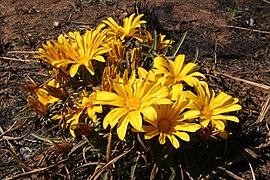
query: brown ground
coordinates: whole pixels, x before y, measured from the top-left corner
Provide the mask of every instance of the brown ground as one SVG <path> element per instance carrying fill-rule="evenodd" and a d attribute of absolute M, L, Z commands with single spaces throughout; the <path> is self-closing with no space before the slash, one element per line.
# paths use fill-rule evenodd
<path fill-rule="evenodd" d="M 189 31 L 180 52 L 187 54 L 188 59 L 192 60 L 195 55 L 196 48 L 200 49 L 196 63 L 200 64 L 212 87 L 218 88 L 239 98 L 243 109 L 237 114 L 241 121 L 240 125 L 231 128 L 235 131 L 227 150 L 227 159 L 223 162 L 233 162 L 215 176 L 213 168 L 208 174 L 210 179 L 226 179 L 235 178 L 252 179 L 253 170 L 256 179 L 270 179 L 270 148 L 269 113 L 266 113 L 265 117 L 261 122 L 255 123 L 270 92 L 265 89 L 270 87 L 270 45 L 269 41 L 270 35 L 270 1 L 262 0 L 187 0 L 183 1 L 173 0 L 156 0 L 156 6 L 148 4 L 139 9 L 145 16 L 149 23 L 160 32 L 178 41 L 184 32 Z M 36 81 L 40 81 L 47 78 L 46 71 L 41 66 L 38 60 L 32 59 L 34 52 L 46 41 L 57 37 L 60 33 L 91 28 L 109 16 L 120 19 L 133 12 L 134 12 L 133 1 L 114 0 L 110 1 L 72 0 L 19 0 L 0 0 L 0 108 L 0 134 L 11 126 L 14 122 L 14 115 L 26 104 L 25 95 L 20 86 L 30 81 L 30 77 Z M 22 172 L 22 168 L 14 161 L 7 149 L 7 144 L 0 135 L 0 179 Z M 251 85 L 217 73 L 218 72 L 269 86 L 265 88 Z M 26 145 L 20 140 L 10 140 L 17 153 L 24 151 Z M 18 130 L 11 134 L 5 134 L 9 136 L 22 136 L 26 130 Z M 211 166 L 207 160 L 205 166 Z M 148 10 L 151 5 L 151 12 Z M 236 27 L 247 28 L 240 29 Z"/>

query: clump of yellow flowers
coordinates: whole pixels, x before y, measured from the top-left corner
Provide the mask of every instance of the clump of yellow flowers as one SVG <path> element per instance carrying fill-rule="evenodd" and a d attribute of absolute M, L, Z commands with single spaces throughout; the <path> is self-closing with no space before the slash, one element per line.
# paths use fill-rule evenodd
<path fill-rule="evenodd" d="M 51 65 L 51 79 L 43 84 L 26 85 L 26 89 L 33 94 L 27 98 L 29 107 L 33 109 L 41 116 L 59 123 L 62 130 L 68 130 L 72 136 L 88 135 L 99 124 L 105 129 L 111 128 L 117 135 L 120 140 L 124 140 L 127 136 L 137 133 L 144 134 L 145 140 L 156 138 L 162 146 L 168 140 L 175 149 L 179 148 L 181 140 L 188 142 L 191 140 L 190 134 L 197 132 L 201 136 L 205 130 L 209 136 L 216 135 L 226 139 L 229 134 L 226 129 L 228 121 L 239 122 L 238 118 L 227 113 L 240 110 L 241 106 L 237 104 L 239 100 L 223 92 L 216 95 L 214 90 L 209 89 L 204 75 L 198 71 L 200 67 L 193 62 L 185 63 L 185 54 L 179 54 L 174 57 L 166 56 L 166 52 L 176 49 L 173 45 L 174 41 L 167 39 L 165 35 L 154 35 L 145 28 L 146 21 L 142 20 L 143 14 L 137 15 L 133 14 L 125 19 L 119 24 L 111 17 L 104 21 L 94 29 L 87 30 L 83 33 L 75 32 L 60 35 L 57 40 L 49 41 L 39 49 L 40 54 L 35 57 Z"/>

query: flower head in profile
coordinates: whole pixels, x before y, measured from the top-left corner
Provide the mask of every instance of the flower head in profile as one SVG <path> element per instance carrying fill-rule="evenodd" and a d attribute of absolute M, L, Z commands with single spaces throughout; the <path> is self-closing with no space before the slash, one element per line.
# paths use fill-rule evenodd
<path fill-rule="evenodd" d="M 60 100 L 60 97 L 62 97 L 64 93 L 63 92 L 59 87 L 60 86 L 58 82 L 57 83 L 54 79 L 50 81 L 42 88 L 39 88 L 36 93 L 38 97 L 38 99 L 43 105 L 47 106 L 48 104 L 52 104 Z"/>
<path fill-rule="evenodd" d="M 125 46 L 122 42 L 123 41 L 117 40 L 112 40 L 108 42 L 108 44 L 111 49 L 112 50 L 108 52 L 108 61 L 107 59 L 108 65 L 112 65 L 119 66 L 119 65 L 125 58 L 126 47 Z"/>
<path fill-rule="evenodd" d="M 163 84 L 172 85 L 180 83 L 185 82 L 189 85 L 192 86 L 196 85 L 198 81 L 197 81 L 199 77 L 205 78 L 205 77 L 202 73 L 194 71 L 200 67 L 194 63 L 192 63 L 184 64 L 185 55 L 183 54 L 179 54 L 175 59 L 175 61 L 170 60 L 161 55 L 162 56 L 159 56 L 154 59 L 154 66 L 156 69 L 155 73 L 159 75 L 163 75 L 162 82 Z"/>
<path fill-rule="evenodd" d="M 155 106 L 156 111 L 158 116 L 150 118 L 145 118 L 145 121 L 151 125 L 143 125 L 141 132 L 145 133 L 145 139 L 150 139 L 156 136 L 159 136 L 159 140 L 160 144 L 165 144 L 167 137 L 171 143 L 175 148 L 179 148 L 180 144 L 177 138 L 179 138 L 185 141 L 190 141 L 190 138 L 187 132 L 194 132 L 201 128 L 200 124 L 189 122 L 187 120 L 191 121 L 200 113 L 192 110 L 184 111 L 190 102 L 185 96 L 180 96 L 174 104 L 170 105 L 159 105 Z"/>
<path fill-rule="evenodd" d="M 111 92 L 103 91 L 97 92 L 95 104 L 109 105 L 115 107 L 107 114 L 103 121 L 103 125 L 105 129 L 109 125 L 113 128 L 117 123 L 117 132 L 119 139 L 123 140 L 126 134 L 127 128 L 130 122 L 131 126 L 138 130 L 142 128 L 142 115 L 147 118 L 151 119 L 156 118 L 157 114 L 155 109 L 153 107 L 154 104 L 169 104 L 172 102 L 167 98 L 169 94 L 169 90 L 166 86 L 162 87 L 155 81 L 149 82 L 142 78 L 137 79 L 136 76 L 135 71 L 132 71 L 130 78 L 128 78 L 128 74 L 126 70 L 124 75 L 120 82 L 116 81 L 112 81 L 112 87 L 115 92 Z"/>
<path fill-rule="evenodd" d="M 214 90 L 210 91 L 208 87 L 207 83 L 202 81 L 196 86 L 195 87 L 197 94 L 195 95 L 192 91 L 184 92 L 187 96 L 189 98 L 193 101 L 193 103 L 189 105 L 189 108 L 198 112 L 199 113 L 200 123 L 204 128 L 209 127 L 214 130 L 219 130 L 217 131 L 223 132 L 220 136 L 226 139 L 227 135 L 225 132 L 225 130 L 227 123 L 227 121 L 239 122 L 239 120 L 236 116 L 228 115 L 227 113 L 239 110 L 242 108 L 241 105 L 237 104 L 239 100 L 223 92 L 220 92 L 216 97 Z"/>
<path fill-rule="evenodd" d="M 141 31 L 144 33 L 147 39 L 145 40 L 144 40 L 146 44 L 147 45 L 151 47 L 156 51 L 158 52 L 168 47 L 169 46 L 171 46 L 174 41 L 168 39 L 164 39 L 166 38 L 166 35 L 163 35 L 161 34 L 156 37 L 156 43 L 155 41 L 155 37 L 153 37 L 151 33 L 149 31 L 145 30 Z"/>
<path fill-rule="evenodd" d="M 103 20 L 103 24 L 104 23 L 110 27 L 108 28 L 110 28 L 108 33 L 114 36 L 114 37 L 118 37 L 122 40 L 124 40 L 126 36 L 127 37 L 131 37 L 136 38 L 142 41 L 144 39 L 142 39 L 140 34 L 138 34 L 139 29 L 142 23 L 143 24 L 147 22 L 143 20 L 139 20 L 142 18 L 143 14 L 141 14 L 135 17 L 135 13 L 131 15 L 129 16 L 131 17 L 126 17 L 123 21 L 123 26 L 120 25 L 116 23 L 114 19 L 110 17 L 106 20 Z"/>
<path fill-rule="evenodd" d="M 89 31 L 88 29 L 82 37 L 79 32 L 70 32 L 68 37 L 61 35 L 58 38 L 58 43 L 55 42 L 53 47 L 50 43 L 46 46 L 44 46 L 44 49 L 39 49 L 42 55 L 36 57 L 40 57 L 47 62 L 49 62 L 54 66 L 58 68 L 65 69 L 69 68 L 69 73 L 71 77 L 74 77 L 78 70 L 80 66 L 84 66 L 93 76 L 95 73 L 94 68 L 92 62 L 94 60 L 102 62 L 105 62 L 103 55 L 104 54 L 111 50 L 108 45 L 104 44 L 104 40 L 106 37 L 106 31 L 101 29 L 106 25 L 102 24 L 95 29 Z"/>
<path fill-rule="evenodd" d="M 79 127 L 80 129 L 82 124 L 83 124 L 85 130 L 85 127 L 89 127 L 85 123 L 81 122 L 82 116 L 84 112 L 84 108 L 79 107 L 75 108 L 72 108 L 68 107 L 64 109 L 61 109 L 61 112 L 59 112 L 52 117 L 53 120 L 59 120 L 61 125 L 61 128 L 66 129 L 68 128 L 70 133 L 73 137 L 76 137 L 77 134 L 76 131 Z"/>
<path fill-rule="evenodd" d="M 86 108 L 86 112 L 87 112 L 89 118 L 92 119 L 93 122 L 96 122 L 97 121 L 97 117 L 96 113 L 101 113 L 103 112 L 102 107 L 103 106 L 94 104 L 95 100 L 96 100 L 96 96 L 97 92 L 92 92 L 88 97 L 84 97 L 82 100 L 82 106 Z"/>
<path fill-rule="evenodd" d="M 194 71 L 199 68 L 196 64 L 192 63 L 184 64 L 185 55 L 181 54 L 176 57 L 174 61 L 167 59 L 163 56 L 159 56 L 154 59 L 154 67 L 156 68 L 155 73 L 157 75 L 162 75 L 161 79 L 160 80 L 164 86 L 165 85 L 172 87 L 171 95 L 173 100 L 176 100 L 177 96 L 176 93 L 178 93 L 178 88 L 174 87 L 175 85 L 180 86 L 177 84 L 183 84 L 181 83 L 185 82 L 190 86 L 195 86 L 198 82 L 198 77 L 205 78 L 205 77 L 202 73 Z"/>

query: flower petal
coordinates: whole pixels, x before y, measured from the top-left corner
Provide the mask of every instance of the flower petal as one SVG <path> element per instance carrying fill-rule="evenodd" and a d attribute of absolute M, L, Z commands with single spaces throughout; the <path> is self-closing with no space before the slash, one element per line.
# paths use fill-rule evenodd
<path fill-rule="evenodd" d="M 115 108 L 109 112 L 105 117 L 103 121 L 104 122 L 105 122 L 105 124 L 103 124 L 104 129 L 106 129 L 107 125 L 106 128 L 104 125 L 106 125 L 106 123 L 110 124 L 111 127 L 113 128 L 119 120 L 121 118 L 126 114 L 128 113 L 128 110 L 125 108 Z"/>
<path fill-rule="evenodd" d="M 189 136 L 186 132 L 182 132 L 176 131 L 177 132 L 173 133 L 181 139 L 188 142 L 190 141 L 190 137 Z"/>
<path fill-rule="evenodd" d="M 80 67 L 81 64 L 75 64 L 73 65 L 72 65 L 69 71 L 70 72 L 70 76 L 73 77 L 74 77 L 77 72 L 79 67 Z"/>
<path fill-rule="evenodd" d="M 165 134 L 161 132 L 159 138 L 160 145 L 161 144 L 165 144 L 166 140 L 166 135 Z"/>
<path fill-rule="evenodd" d="M 222 120 L 227 120 L 232 121 L 238 123 L 239 121 L 239 120 L 236 116 L 224 115 L 214 115 L 216 116 L 212 116 L 211 119 L 219 120 L 217 119 Z"/>
<path fill-rule="evenodd" d="M 174 148 L 178 149 L 180 146 L 180 144 L 177 138 L 173 135 L 167 135 L 167 136 L 169 139 L 171 143 L 174 147 Z"/>
<path fill-rule="evenodd" d="M 128 123 L 129 125 L 130 118 L 128 113 L 126 116 L 122 117 L 118 123 L 117 130 L 117 134 L 120 140 L 124 140 L 126 134 Z"/>
<path fill-rule="evenodd" d="M 96 101 L 93 102 L 93 104 L 98 104 L 109 105 L 122 107 L 125 106 L 125 99 L 117 95 L 116 93 L 104 91 L 99 91 L 101 92 L 97 92 L 96 97 Z"/>
<path fill-rule="evenodd" d="M 202 120 L 200 118 L 200 123 L 204 128 L 207 127 L 210 121 L 210 119 L 206 119 Z"/>
<path fill-rule="evenodd" d="M 223 108 L 222 107 L 220 108 L 214 109 L 212 113 L 212 115 L 216 115 L 229 112 L 240 110 L 242 109 L 241 105 L 237 104 L 233 104 L 233 105 Z"/>
<path fill-rule="evenodd" d="M 151 107 L 153 106 L 149 106 L 144 108 L 141 110 L 141 112 L 144 116 L 146 118 L 152 121 L 155 121 L 157 118 L 157 113 L 155 109 L 156 108 Z"/>
<path fill-rule="evenodd" d="M 147 134 L 144 135 L 145 140 L 146 139 L 150 139 L 158 135 L 159 134 L 159 130 L 155 128 L 155 130 L 154 127 L 152 127 L 154 129 L 152 131 L 147 131 Z"/>
<path fill-rule="evenodd" d="M 181 55 L 177 55 L 177 57 L 175 59 L 174 73 L 178 75 L 178 73 L 179 75 L 182 69 L 182 67 L 184 63 L 185 55 L 183 54 L 179 54 Z"/>
<path fill-rule="evenodd" d="M 176 124 L 175 130 L 182 131 L 191 132 L 195 132 L 201 128 L 201 125 L 200 124 L 192 123 L 185 123 L 177 125 Z"/>
<path fill-rule="evenodd" d="M 142 117 L 140 113 L 141 112 L 136 111 L 132 111 L 130 112 L 129 113 L 130 118 L 131 116 L 130 121 L 130 123 L 135 129 L 140 130 L 142 127 Z"/>

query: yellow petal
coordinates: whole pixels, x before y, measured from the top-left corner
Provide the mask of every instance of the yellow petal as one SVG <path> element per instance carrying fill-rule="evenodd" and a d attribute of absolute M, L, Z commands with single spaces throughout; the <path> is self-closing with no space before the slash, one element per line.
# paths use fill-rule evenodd
<path fill-rule="evenodd" d="M 200 123 L 204 128 L 207 127 L 210 121 L 210 119 L 203 119 L 205 120 L 200 120 Z"/>
<path fill-rule="evenodd" d="M 177 56 L 175 60 L 175 64 L 174 71 L 175 74 L 180 74 L 180 72 L 181 72 L 185 57 L 185 55 L 183 54 L 181 54 Z"/>
<path fill-rule="evenodd" d="M 105 60 L 103 56 L 96 56 L 92 59 L 94 59 L 101 62 L 105 62 Z"/>
<path fill-rule="evenodd" d="M 91 75 L 94 75 L 95 74 L 93 66 L 91 62 L 89 62 L 88 66 L 85 66 L 88 71 L 89 71 Z"/>
<path fill-rule="evenodd" d="M 239 120 L 236 116 L 224 115 L 214 115 L 216 116 L 212 116 L 211 119 L 219 120 L 217 119 L 223 120 L 227 120 L 235 122 L 237 122 L 238 124 Z"/>
<path fill-rule="evenodd" d="M 167 136 L 169 139 L 171 143 L 174 147 L 174 148 L 178 149 L 180 146 L 180 144 L 176 137 L 173 135 L 167 135 Z"/>
<path fill-rule="evenodd" d="M 158 135 L 159 134 L 159 130 L 157 129 L 152 130 L 154 131 L 148 131 L 147 134 L 144 135 L 145 140 L 146 139 L 150 139 Z"/>
<path fill-rule="evenodd" d="M 194 72 L 188 75 L 195 77 L 194 76 L 200 77 L 204 79 L 206 79 L 205 75 L 201 74 L 203 73 L 198 72 Z"/>
<path fill-rule="evenodd" d="M 233 100 L 233 98 L 229 95 L 223 92 L 222 92 L 218 94 L 211 102 L 210 108 L 213 109 L 220 107 L 227 101 L 231 100 L 229 99 Z"/>
<path fill-rule="evenodd" d="M 122 85 L 121 87 L 121 85 L 117 83 L 113 83 L 113 88 L 119 96 L 125 98 L 129 98 L 126 96 L 128 96 L 126 91 L 124 89 Z"/>
<path fill-rule="evenodd" d="M 195 64 L 193 63 L 188 63 L 188 64 L 184 66 L 182 72 L 181 70 L 181 75 L 184 76 L 185 76 L 191 72 L 195 69 L 199 67 Z"/>
<path fill-rule="evenodd" d="M 179 117 L 183 117 L 181 119 L 181 121 L 189 119 L 193 119 L 197 117 L 199 117 L 200 113 L 200 110 L 189 110 L 185 112 Z"/>
<path fill-rule="evenodd" d="M 73 137 L 76 137 L 74 130 L 70 129 L 70 132 Z"/>
<path fill-rule="evenodd" d="M 186 76 L 184 76 L 182 80 L 188 84 L 189 86 L 193 87 L 198 85 L 199 84 L 199 80 L 196 78 L 192 76 L 188 75 Z"/>
<path fill-rule="evenodd" d="M 164 60 L 166 59 L 160 56 L 159 56 L 155 58 L 154 61 L 154 67 L 158 69 L 159 70 L 166 72 L 168 72 L 168 68 L 167 67 L 169 66 L 166 60 Z"/>
<path fill-rule="evenodd" d="M 190 141 L 190 138 L 188 134 L 184 132 L 175 131 L 177 132 L 173 133 L 176 135 L 181 139 L 188 142 Z"/>
<path fill-rule="evenodd" d="M 236 111 L 242 109 L 241 105 L 237 104 L 234 104 L 228 107 L 223 108 L 221 107 L 213 110 L 212 115 L 216 115 L 229 112 Z"/>
<path fill-rule="evenodd" d="M 141 112 L 144 116 L 146 118 L 152 121 L 155 121 L 157 118 L 157 113 L 155 109 L 151 106 L 150 106 L 143 108 L 141 111 Z"/>
<path fill-rule="evenodd" d="M 175 130 L 182 131 L 191 132 L 195 132 L 201 128 L 201 125 L 200 124 L 192 123 L 185 123 L 183 124 L 177 125 L 175 126 Z"/>
<path fill-rule="evenodd" d="M 165 144 L 166 140 L 166 135 L 165 134 L 161 132 L 159 138 L 160 145 L 161 144 Z"/>
<path fill-rule="evenodd" d="M 132 126 L 136 129 L 138 130 L 142 128 L 142 117 L 140 113 L 141 112 L 136 111 L 133 111 L 129 112 L 130 121 L 129 121 Z"/>
<path fill-rule="evenodd" d="M 111 124 L 109 125 L 113 128 L 116 125 L 120 118 L 122 118 L 126 113 L 127 115 L 128 111 L 126 108 L 115 108 L 109 112 L 105 117 L 104 119 L 105 123 L 106 126 L 106 123 Z M 105 126 L 104 128 L 106 129 Z"/>
<path fill-rule="evenodd" d="M 224 122 L 219 120 L 214 120 L 214 124 L 217 129 L 223 131 L 224 130 L 226 126 Z"/>
<path fill-rule="evenodd" d="M 121 97 L 114 93 L 105 91 L 99 91 L 101 92 L 97 92 L 96 99 L 97 100 L 92 103 L 94 104 L 109 105 L 122 107 L 125 106 L 125 99 Z"/>
<path fill-rule="evenodd" d="M 120 140 L 124 140 L 126 134 L 128 123 L 129 125 L 129 121 L 130 119 L 129 114 L 126 116 L 122 117 L 118 123 L 117 130 L 117 134 Z"/>

